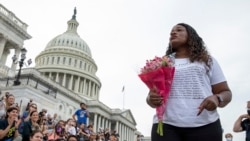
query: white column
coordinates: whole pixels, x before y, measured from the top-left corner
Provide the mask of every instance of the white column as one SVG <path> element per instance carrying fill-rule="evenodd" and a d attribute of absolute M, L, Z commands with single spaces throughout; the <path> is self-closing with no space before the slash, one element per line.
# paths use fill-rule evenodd
<path fill-rule="evenodd" d="M 49 79 L 53 80 L 52 79 L 52 72 L 49 72 Z"/>
<path fill-rule="evenodd" d="M 73 79 L 74 75 L 71 74 L 71 77 L 69 83 L 69 87 L 68 87 L 71 91 L 72 89 Z"/>
<path fill-rule="evenodd" d="M 127 140 L 131 140 L 132 139 L 131 136 L 132 138 L 131 132 L 129 126 L 128 129 L 128 136 Z"/>
<path fill-rule="evenodd" d="M 95 131 L 97 128 L 97 115 L 98 114 L 94 113 L 94 124 L 93 122 L 94 126 Z"/>
<path fill-rule="evenodd" d="M 93 81 L 91 87 L 91 92 L 93 98 L 95 95 L 95 83 Z"/>
<path fill-rule="evenodd" d="M 126 126 L 124 124 L 124 133 L 123 140 L 127 140 L 126 136 L 127 138 L 127 136 L 126 132 L 127 134 L 126 130 Z"/>
<path fill-rule="evenodd" d="M 124 141 L 123 140 L 123 136 L 124 136 L 123 130 L 124 132 L 122 122 L 120 125 L 120 131 L 119 132 L 120 136 L 120 140 Z"/>
<path fill-rule="evenodd" d="M 120 141 L 122 141 L 122 127 L 120 126 L 122 126 L 120 122 L 117 121 L 116 124 L 116 130 L 119 134 L 120 135 L 119 140 Z"/>
<path fill-rule="evenodd" d="M 98 87 L 96 83 L 95 86 L 95 97 L 98 98 Z"/>
<path fill-rule="evenodd" d="M 7 47 L 6 49 L 4 49 L 1 59 L 2 64 L 6 64 L 7 58 L 10 53 L 10 51 Z"/>
<path fill-rule="evenodd" d="M 81 95 L 82 91 L 82 78 L 80 76 L 79 83 L 79 92 Z"/>
<path fill-rule="evenodd" d="M 101 115 L 99 115 L 98 120 L 98 127 L 97 126 L 98 129 L 95 130 L 98 130 L 99 128 L 100 127 L 101 127 L 101 119 L 102 119 Z"/>
<path fill-rule="evenodd" d="M 3 62 L 1 60 L 5 46 L 5 45 L 7 41 L 5 38 L 1 38 L 0 41 L 0 62 Z"/>
<path fill-rule="evenodd" d="M 105 119 L 106 118 L 102 117 L 102 122 L 101 126 L 103 129 L 105 125 L 104 121 L 105 123 Z"/>
<path fill-rule="evenodd" d="M 131 140 L 134 140 L 135 136 L 133 133 L 133 129 L 131 128 L 130 130 Z"/>
<path fill-rule="evenodd" d="M 94 83 L 94 94 L 97 99 L 97 85 L 98 84 Z"/>
<path fill-rule="evenodd" d="M 80 93 L 83 93 L 83 79 L 85 79 L 81 77 L 80 80 Z"/>
<path fill-rule="evenodd" d="M 109 121 L 108 126 L 109 129 L 111 129 L 111 121 Z"/>
<path fill-rule="evenodd" d="M 62 84 L 65 88 L 66 84 L 66 73 L 64 73 L 63 76 L 63 82 Z"/>
<path fill-rule="evenodd" d="M 128 131 L 128 127 L 126 125 L 126 131 L 125 129 L 126 133 L 126 139 L 125 137 L 126 141 L 129 141 Z"/>
<path fill-rule="evenodd" d="M 135 140 L 133 139 L 135 139 L 135 134 L 133 128 L 131 128 L 131 139 Z"/>
<path fill-rule="evenodd" d="M 89 79 L 88 91 L 88 95 L 91 96 L 91 81 Z"/>
<path fill-rule="evenodd" d="M 119 126 L 119 122 L 117 120 L 116 123 L 115 129 L 118 133 L 119 129 L 120 131 Z"/>
<path fill-rule="evenodd" d="M 59 81 L 59 73 L 57 71 L 56 76 L 55 82 L 56 80 L 57 84 Z"/>
<path fill-rule="evenodd" d="M 83 87 L 83 92 L 86 96 L 87 95 L 86 86 L 86 78 L 84 78 Z"/>
<path fill-rule="evenodd" d="M 74 88 L 76 93 L 79 93 L 79 89 L 80 81 L 80 76 L 77 76 L 77 80 L 76 80 Z"/>
<path fill-rule="evenodd" d="M 105 121 L 105 128 L 110 128 L 108 127 L 109 123 L 109 120 L 107 118 Z"/>
<path fill-rule="evenodd" d="M 89 125 L 90 123 L 89 122 L 89 118 L 87 118 L 86 124 Z"/>

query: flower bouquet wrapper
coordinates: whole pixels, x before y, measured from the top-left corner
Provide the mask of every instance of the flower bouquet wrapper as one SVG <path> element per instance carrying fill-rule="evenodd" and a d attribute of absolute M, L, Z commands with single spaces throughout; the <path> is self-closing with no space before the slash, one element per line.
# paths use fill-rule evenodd
<path fill-rule="evenodd" d="M 163 104 L 160 106 L 156 108 L 156 114 L 158 119 L 158 123 L 157 132 L 160 136 L 163 136 L 163 122 L 162 124 L 163 117 L 165 110 L 167 101 L 171 87 L 175 69 L 174 67 L 161 67 L 157 69 L 146 73 L 139 74 L 139 78 L 143 81 L 150 90 L 155 89 L 158 94 L 163 97 Z"/>

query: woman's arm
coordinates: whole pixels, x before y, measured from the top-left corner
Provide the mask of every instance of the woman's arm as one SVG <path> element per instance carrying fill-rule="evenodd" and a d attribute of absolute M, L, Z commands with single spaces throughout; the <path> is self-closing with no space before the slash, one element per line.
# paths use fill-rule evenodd
<path fill-rule="evenodd" d="M 222 101 L 220 101 L 219 100 L 218 107 L 225 107 L 232 99 L 232 95 L 231 90 L 230 90 L 228 85 L 226 81 L 225 82 L 219 83 L 212 86 L 212 91 L 214 95 L 218 96 L 217 98 L 217 100 L 219 96 L 220 97 Z"/>
<path fill-rule="evenodd" d="M 87 137 L 90 137 L 90 134 L 85 131 L 84 132 L 81 128 L 79 131 L 79 133 L 80 133 Z"/>
<path fill-rule="evenodd" d="M 213 111 L 214 110 L 218 107 L 224 107 L 230 102 L 232 98 L 232 94 L 231 91 L 228 86 L 226 80 L 225 82 L 217 83 L 219 84 L 212 85 L 212 92 L 213 94 L 205 98 L 202 102 L 199 107 L 199 112 L 198 110 L 197 116 L 201 114 L 201 112 L 205 109 L 209 111 Z"/>
<path fill-rule="evenodd" d="M 246 118 L 250 118 L 250 116 L 248 114 L 244 114 L 240 116 L 239 117 L 236 121 L 235 121 L 233 129 L 234 132 L 239 132 L 243 131 L 243 129 L 241 125 L 243 119 Z"/>
<path fill-rule="evenodd" d="M 0 129 L 0 139 L 2 139 L 6 136 L 9 131 L 11 127 L 11 125 L 8 125 L 4 130 Z"/>
<path fill-rule="evenodd" d="M 18 136 L 19 136 L 18 128 L 20 124 L 22 121 L 23 120 L 19 119 L 18 120 L 15 125 L 15 130 L 16 128 L 15 133 L 14 139 L 15 138 Z"/>

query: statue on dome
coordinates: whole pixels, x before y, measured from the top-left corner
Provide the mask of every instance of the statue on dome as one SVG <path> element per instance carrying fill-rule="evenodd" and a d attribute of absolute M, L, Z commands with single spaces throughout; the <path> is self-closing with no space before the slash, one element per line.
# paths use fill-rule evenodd
<path fill-rule="evenodd" d="M 76 19 L 76 17 L 77 11 L 75 6 L 74 11 L 74 16 L 73 14 L 72 19 Z"/>

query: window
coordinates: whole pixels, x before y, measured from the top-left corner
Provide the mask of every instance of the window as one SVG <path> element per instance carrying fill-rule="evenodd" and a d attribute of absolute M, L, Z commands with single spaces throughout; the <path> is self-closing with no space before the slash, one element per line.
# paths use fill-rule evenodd
<path fill-rule="evenodd" d="M 69 58 L 69 65 L 71 65 L 71 58 Z"/>
<path fill-rule="evenodd" d="M 62 105 L 60 105 L 59 108 L 60 112 L 63 108 Z"/>
<path fill-rule="evenodd" d="M 63 63 L 64 65 L 66 61 L 66 57 L 63 57 Z"/>
<path fill-rule="evenodd" d="M 47 57 L 47 64 L 49 64 L 49 57 Z"/>
<path fill-rule="evenodd" d="M 57 57 L 57 63 L 58 65 L 60 61 L 60 57 Z"/>
<path fill-rule="evenodd" d="M 75 59 L 74 67 L 78 66 L 77 65 L 77 60 Z"/>
<path fill-rule="evenodd" d="M 52 64 L 54 64 L 54 57 L 52 57 Z"/>

